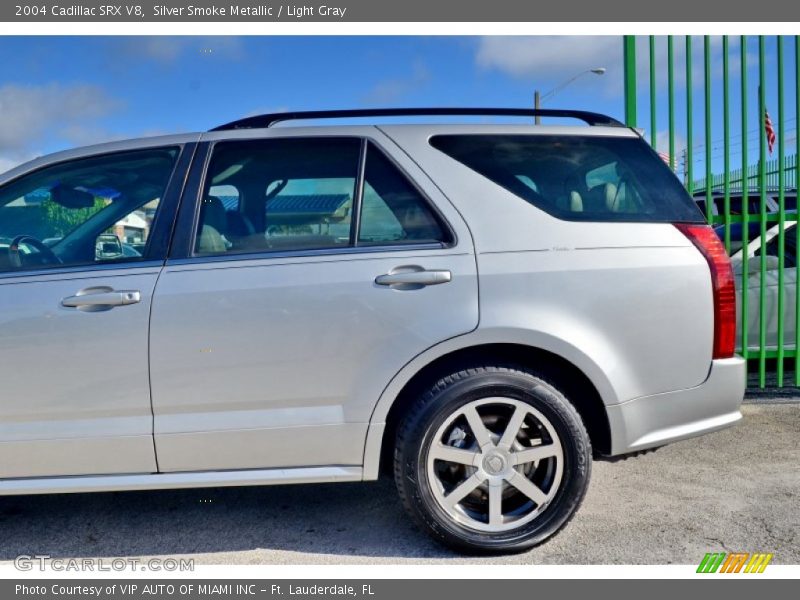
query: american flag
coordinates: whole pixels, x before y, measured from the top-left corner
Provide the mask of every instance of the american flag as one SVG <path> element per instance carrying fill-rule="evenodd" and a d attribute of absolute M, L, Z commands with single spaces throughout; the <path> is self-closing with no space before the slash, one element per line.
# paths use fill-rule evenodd
<path fill-rule="evenodd" d="M 774 128 L 768 112 L 765 108 L 764 128 L 765 128 L 766 139 L 770 156 L 773 152 L 773 148 L 776 140 L 776 136 Z"/>

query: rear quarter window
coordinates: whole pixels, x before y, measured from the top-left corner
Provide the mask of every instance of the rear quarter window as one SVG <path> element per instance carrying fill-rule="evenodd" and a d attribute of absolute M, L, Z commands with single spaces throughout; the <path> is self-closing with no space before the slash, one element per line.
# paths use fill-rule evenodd
<path fill-rule="evenodd" d="M 582 221 L 645 222 L 705 222 L 702 213 L 675 176 L 651 148 L 642 139 L 592 136 L 508 135 L 438 135 L 431 139 L 432 146 L 533 205 L 560 219 Z"/>

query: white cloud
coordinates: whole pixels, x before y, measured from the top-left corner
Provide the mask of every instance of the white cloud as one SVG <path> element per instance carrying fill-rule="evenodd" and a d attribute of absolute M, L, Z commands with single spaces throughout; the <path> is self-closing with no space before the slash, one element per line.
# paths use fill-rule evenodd
<path fill-rule="evenodd" d="M 184 50 L 186 44 L 184 40 L 180 38 L 161 36 L 149 37 L 136 38 L 129 43 L 128 50 L 133 54 L 138 54 L 141 58 L 153 60 L 157 62 L 168 63 L 176 61 L 180 56 Z"/>
<path fill-rule="evenodd" d="M 675 132 L 674 136 L 675 158 L 675 163 L 680 165 L 682 154 L 686 149 L 687 145 L 685 136 L 681 133 Z M 656 135 L 656 147 L 658 151 L 668 155 L 669 152 L 669 130 L 659 130 Z M 649 132 L 645 138 L 650 139 Z"/>
<path fill-rule="evenodd" d="M 241 38 L 226 36 L 135 36 L 128 38 L 124 38 L 119 41 L 117 46 L 119 53 L 124 58 L 137 61 L 148 60 L 163 66 L 171 66 L 184 56 L 193 55 L 199 58 L 208 58 L 219 57 L 232 60 L 238 60 L 244 57 L 244 45 Z"/>
<path fill-rule="evenodd" d="M 92 142 L 104 137 L 94 126 L 96 120 L 110 114 L 121 107 L 121 103 L 110 96 L 100 87 L 89 85 L 65 85 L 54 83 L 39 86 L 10 84 L 0 85 L 0 165 L 17 164 L 36 155 L 36 150 L 47 140 L 57 139 L 82 143 L 87 139 L 86 131 L 95 130 Z"/>
<path fill-rule="evenodd" d="M 563 80 L 588 69 L 602 67 L 607 69 L 602 86 L 605 92 L 615 91 L 621 95 L 622 44 L 620 36 L 539 36 L 533 37 L 504 36 L 479 38 L 475 61 L 479 68 L 490 70 L 497 70 L 518 79 L 529 80 L 542 89 L 560 84 Z"/>

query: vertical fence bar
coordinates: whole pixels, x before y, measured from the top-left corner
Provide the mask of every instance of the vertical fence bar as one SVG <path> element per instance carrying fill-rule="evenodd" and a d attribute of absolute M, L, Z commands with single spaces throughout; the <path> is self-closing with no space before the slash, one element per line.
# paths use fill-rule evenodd
<path fill-rule="evenodd" d="M 636 94 L 636 60 L 635 55 L 636 41 L 636 37 L 632 35 L 626 35 L 623 39 L 624 46 L 625 108 L 625 118 L 626 124 L 630 127 L 636 127 L 637 121 Z"/>
<path fill-rule="evenodd" d="M 764 127 L 766 104 L 765 87 L 766 83 L 765 70 L 765 40 L 762 34 L 758 39 L 758 75 L 759 79 L 758 96 L 759 159 L 758 166 L 758 181 L 760 201 L 760 253 L 759 308 L 759 384 L 762 389 L 766 384 L 766 267 L 766 241 L 767 223 L 766 200 L 766 143 Z"/>
<path fill-rule="evenodd" d="M 729 96 L 729 44 L 728 35 L 722 37 L 723 67 L 723 79 L 722 83 L 723 89 L 723 164 L 724 219 L 724 244 L 729 255 L 730 253 L 731 242 L 730 221 L 730 128 L 729 119 L 730 115 Z"/>
<path fill-rule="evenodd" d="M 749 195 L 748 134 L 747 69 L 747 37 L 742 35 L 740 39 L 741 127 L 742 141 L 742 163 L 740 180 L 742 187 L 742 233 L 743 247 L 741 295 L 741 324 L 742 356 L 747 359 L 749 355 L 748 323 L 749 311 L 749 296 L 748 292 L 749 272 L 748 252 L 749 242 Z"/>
<path fill-rule="evenodd" d="M 692 101 L 693 97 L 692 68 L 692 37 L 688 34 L 685 38 L 685 55 L 686 71 L 685 77 L 686 83 L 686 120 L 687 142 L 685 161 L 686 187 L 690 196 L 693 196 L 693 151 L 692 142 L 693 118 Z"/>
<path fill-rule="evenodd" d="M 784 334 L 785 330 L 784 287 L 785 280 L 784 276 L 785 258 L 785 195 L 784 172 L 785 149 L 784 144 L 784 89 L 783 72 L 784 68 L 783 37 L 777 35 L 777 77 L 778 129 L 777 133 L 778 151 L 778 163 L 777 167 L 779 212 L 779 240 L 778 291 L 777 368 L 777 387 L 783 387 L 784 373 Z"/>
<path fill-rule="evenodd" d="M 649 38 L 649 67 L 650 71 L 649 75 L 650 97 L 650 115 L 651 145 L 653 149 L 657 149 L 657 134 L 656 130 L 657 126 L 656 113 L 656 79 L 655 36 L 651 35 Z"/>
<path fill-rule="evenodd" d="M 670 168 L 675 172 L 675 135 L 674 92 L 674 44 L 673 35 L 668 35 L 667 41 L 668 77 L 668 96 L 669 140 L 669 152 Z"/>
<path fill-rule="evenodd" d="M 795 103 L 796 107 L 795 124 L 795 139 L 796 143 L 794 165 L 794 183 L 797 196 L 800 191 L 800 36 L 795 36 Z M 795 349 L 794 370 L 795 386 L 800 386 L 800 277 L 795 276 L 795 336 L 794 345 Z M 796 244 L 795 264 L 800 268 L 800 244 Z M 795 225 L 796 239 L 800 240 L 800 220 Z"/>
<path fill-rule="evenodd" d="M 706 35 L 704 39 L 704 105 L 705 112 L 704 117 L 705 141 L 705 181 L 706 203 L 706 211 L 707 221 L 712 225 L 714 221 L 713 211 L 712 182 L 712 174 L 711 163 L 712 155 L 711 151 L 712 147 L 711 132 L 712 134 L 711 119 L 711 71 L 710 48 L 710 36 Z"/>

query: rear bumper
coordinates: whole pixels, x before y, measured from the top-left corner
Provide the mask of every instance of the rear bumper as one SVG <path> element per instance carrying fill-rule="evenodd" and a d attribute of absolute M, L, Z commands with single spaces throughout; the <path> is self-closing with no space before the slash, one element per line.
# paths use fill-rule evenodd
<path fill-rule="evenodd" d="M 741 419 L 740 406 L 745 392 L 745 360 L 738 357 L 728 359 L 714 360 L 708 378 L 698 387 L 637 398 L 623 403 L 607 407 L 612 443 L 611 455 L 616 455 L 641 450 L 700 435 L 727 427 Z"/>

